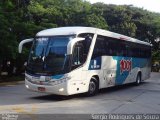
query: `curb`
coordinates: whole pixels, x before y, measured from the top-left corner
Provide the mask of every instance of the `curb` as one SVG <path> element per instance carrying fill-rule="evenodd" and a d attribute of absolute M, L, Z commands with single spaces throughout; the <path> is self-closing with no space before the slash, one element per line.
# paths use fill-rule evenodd
<path fill-rule="evenodd" d="M 6 82 L 0 83 L 0 87 L 1 87 L 4 86 L 2 87 L 6 86 L 10 86 L 15 85 L 24 84 L 24 81 L 14 81 L 10 82 Z"/>

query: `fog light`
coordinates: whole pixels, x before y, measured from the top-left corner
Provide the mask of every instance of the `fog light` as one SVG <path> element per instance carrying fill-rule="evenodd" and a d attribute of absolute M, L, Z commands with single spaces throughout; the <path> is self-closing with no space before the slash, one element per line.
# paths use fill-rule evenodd
<path fill-rule="evenodd" d="M 64 88 L 60 88 L 59 91 L 60 92 L 64 91 Z"/>
<path fill-rule="evenodd" d="M 29 89 L 29 86 L 28 85 L 24 85 L 27 86 L 25 87 Z"/>

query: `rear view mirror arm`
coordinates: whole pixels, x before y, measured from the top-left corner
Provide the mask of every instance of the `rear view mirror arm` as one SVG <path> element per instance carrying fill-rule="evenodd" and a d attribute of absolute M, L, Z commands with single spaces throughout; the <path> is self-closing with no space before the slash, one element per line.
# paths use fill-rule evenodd
<path fill-rule="evenodd" d="M 30 39 L 26 39 L 21 41 L 18 48 L 18 52 L 21 53 L 22 53 L 22 49 L 24 44 L 31 42 L 35 39 L 31 38 Z"/>

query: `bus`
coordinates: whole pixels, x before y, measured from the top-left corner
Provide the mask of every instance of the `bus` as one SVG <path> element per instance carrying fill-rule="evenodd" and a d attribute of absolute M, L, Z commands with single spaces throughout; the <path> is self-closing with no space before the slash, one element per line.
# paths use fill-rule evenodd
<path fill-rule="evenodd" d="M 30 39 L 26 39 L 20 42 L 19 47 L 19 52 L 22 53 L 22 48 L 24 44 L 29 42 L 33 42 L 30 52 L 27 64 L 25 75 L 25 84 L 26 88 L 33 91 L 42 92 L 61 95 L 71 95 L 81 93 L 87 93 L 87 95 L 92 96 L 96 94 L 99 89 L 130 83 L 135 83 L 138 85 L 143 81 L 150 77 L 151 67 L 151 44 L 147 42 L 141 41 L 127 36 L 112 32 L 96 28 L 88 27 L 78 27 L 62 27 L 49 29 L 38 32 L 35 37 Z"/>

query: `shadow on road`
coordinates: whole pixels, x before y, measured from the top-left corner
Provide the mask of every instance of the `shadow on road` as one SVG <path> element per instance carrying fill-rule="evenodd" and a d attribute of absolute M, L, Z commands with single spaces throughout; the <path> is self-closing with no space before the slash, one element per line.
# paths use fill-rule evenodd
<path fill-rule="evenodd" d="M 30 99 L 39 100 L 54 101 L 61 101 L 74 99 L 79 98 L 83 98 L 87 97 L 86 94 L 82 93 L 83 94 L 70 95 L 70 96 L 56 95 L 52 94 L 40 96 L 32 97 L 30 97 Z"/>
<path fill-rule="evenodd" d="M 94 96 L 88 97 L 89 96 L 85 96 L 87 95 L 83 93 L 81 94 L 72 95 L 68 96 L 56 95 L 52 94 L 40 96 L 32 97 L 30 99 L 38 100 L 53 101 L 62 101 L 74 99 L 81 98 L 79 99 L 90 98 L 94 98 Z M 131 84 L 121 85 L 113 87 L 101 89 L 97 95 L 96 96 L 105 94 L 115 92 L 124 90 L 133 88 L 134 87 L 139 87 L 134 85 L 136 84 L 131 83 L 133 84 Z M 147 82 L 142 82 L 140 85 L 140 86 L 144 84 L 150 84 Z"/>
<path fill-rule="evenodd" d="M 135 85 L 135 83 L 131 83 L 123 85 L 113 86 L 115 87 L 104 88 L 99 91 L 99 93 L 104 94 L 113 92 L 117 92 L 117 91 L 130 89 L 136 87 L 141 86 L 145 84 L 149 84 L 149 83 L 145 81 L 146 82 L 143 82 L 139 85 Z"/>
<path fill-rule="evenodd" d="M 57 95 L 51 94 L 49 95 L 45 95 L 41 96 L 31 97 L 30 99 L 42 100 L 53 101 L 60 101 L 72 99 L 72 97 L 71 96 L 67 96 Z"/>

